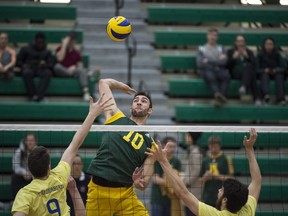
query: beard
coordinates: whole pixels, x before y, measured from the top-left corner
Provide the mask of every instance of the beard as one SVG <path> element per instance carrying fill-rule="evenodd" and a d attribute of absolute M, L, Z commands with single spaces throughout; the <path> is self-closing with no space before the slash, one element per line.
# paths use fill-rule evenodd
<path fill-rule="evenodd" d="M 222 195 L 219 199 L 218 197 L 215 204 L 215 208 L 220 211 L 221 211 L 221 208 L 223 197 Z"/>
<path fill-rule="evenodd" d="M 141 118 L 149 116 L 148 115 L 148 109 L 146 110 L 137 111 L 136 109 L 131 109 L 131 115 L 134 117 L 140 117 Z"/>

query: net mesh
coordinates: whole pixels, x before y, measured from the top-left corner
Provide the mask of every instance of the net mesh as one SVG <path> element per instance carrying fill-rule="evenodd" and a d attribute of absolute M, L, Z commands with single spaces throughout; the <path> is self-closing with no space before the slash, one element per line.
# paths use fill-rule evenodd
<path fill-rule="evenodd" d="M 189 189 L 203 200 L 203 185 L 188 183 L 192 180 L 199 181 L 198 176 L 201 176 L 201 168 L 204 160 L 209 156 L 211 149 L 208 148 L 208 140 L 221 138 L 221 151 L 228 159 L 227 168 L 221 166 L 219 160 L 215 164 L 209 163 L 209 170 L 221 174 L 223 168 L 227 174 L 233 170 L 233 177 L 245 184 L 248 185 L 250 181 L 249 167 L 245 151 L 242 142 L 245 135 L 249 135 L 249 126 L 114 126 L 94 125 L 91 129 L 82 146 L 79 150 L 79 154 L 82 158 L 85 173 L 92 159 L 94 158 L 101 143 L 103 132 L 146 131 L 156 140 L 162 140 L 166 137 L 173 137 L 177 143 L 174 155 L 174 158 L 178 158 L 181 165 L 176 166 L 185 183 Z M 257 126 L 258 138 L 257 142 L 255 146 L 256 154 L 263 178 L 263 183 L 256 215 L 288 215 L 288 127 L 269 127 Z M 0 157 L 0 215 L 9 212 L 13 198 L 11 179 L 14 165 L 12 159 L 22 139 L 29 133 L 33 133 L 37 136 L 38 144 L 49 148 L 51 155 L 51 164 L 52 168 L 57 165 L 65 148 L 69 145 L 76 131 L 81 125 L 12 125 L 6 124 L 0 126 L 0 147 L 1 145 Z M 169 191 L 170 186 L 162 187 L 159 189 L 161 197 L 158 196 L 153 185 L 153 179 L 151 179 L 149 185 L 145 191 L 136 191 L 139 198 L 143 203 L 151 215 L 153 204 L 163 202 L 159 199 L 170 199 L 170 205 L 173 196 L 173 192 Z M 191 135 L 197 148 L 194 152 L 187 137 L 188 131 Z M 185 215 L 185 209 L 183 205 L 183 210 L 183 215 Z M 159 173 L 160 177 L 166 177 Z M 196 163 L 193 159 L 198 158 Z"/>

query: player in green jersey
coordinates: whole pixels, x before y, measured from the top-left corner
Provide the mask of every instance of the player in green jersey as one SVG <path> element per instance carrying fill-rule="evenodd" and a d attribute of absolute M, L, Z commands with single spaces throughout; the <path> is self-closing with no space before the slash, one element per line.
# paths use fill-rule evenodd
<path fill-rule="evenodd" d="M 152 148 L 153 138 L 147 132 L 125 131 L 121 132 L 107 132 L 103 134 L 102 141 L 96 156 L 92 161 L 87 172 L 93 176 L 88 186 L 88 193 L 86 205 L 87 215 L 92 216 L 102 215 L 100 216 L 123 215 L 128 216 L 149 215 L 141 201 L 138 199 L 134 190 L 132 177 L 134 170 L 138 167 L 142 167 L 144 175 L 141 182 L 143 187 L 139 189 L 145 189 L 153 172 L 154 160 L 152 157 L 148 157 L 145 153 L 147 147 Z M 105 93 L 105 97 L 112 97 L 113 105 L 111 110 L 103 113 L 106 119 L 105 125 L 144 125 L 149 116 L 152 112 L 152 102 L 150 96 L 144 92 L 137 92 L 125 84 L 112 79 L 101 79 L 99 82 L 99 94 Z M 133 98 L 130 110 L 132 116 L 126 117 L 117 106 L 112 94 L 112 90 L 120 90 L 129 94 L 136 93 Z"/>

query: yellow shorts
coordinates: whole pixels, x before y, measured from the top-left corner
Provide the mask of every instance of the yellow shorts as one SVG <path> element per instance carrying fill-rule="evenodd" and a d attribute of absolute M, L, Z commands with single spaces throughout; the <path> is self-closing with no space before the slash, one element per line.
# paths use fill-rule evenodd
<path fill-rule="evenodd" d="M 97 185 L 91 181 L 88 186 L 87 202 L 86 203 L 87 216 L 113 216 L 111 215 L 118 216 L 147 216 L 149 215 L 142 202 L 138 199 L 133 187 L 127 188 L 121 187 L 123 188 L 118 188 L 104 187 Z"/>

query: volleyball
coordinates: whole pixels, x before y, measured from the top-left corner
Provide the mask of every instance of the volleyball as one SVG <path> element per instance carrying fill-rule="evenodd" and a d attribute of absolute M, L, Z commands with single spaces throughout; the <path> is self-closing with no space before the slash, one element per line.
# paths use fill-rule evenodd
<path fill-rule="evenodd" d="M 109 20 L 106 29 L 106 31 L 111 40 L 121 42 L 119 41 L 123 41 L 130 35 L 131 31 L 131 25 L 129 21 L 125 17 L 121 16 L 115 16 Z"/>

